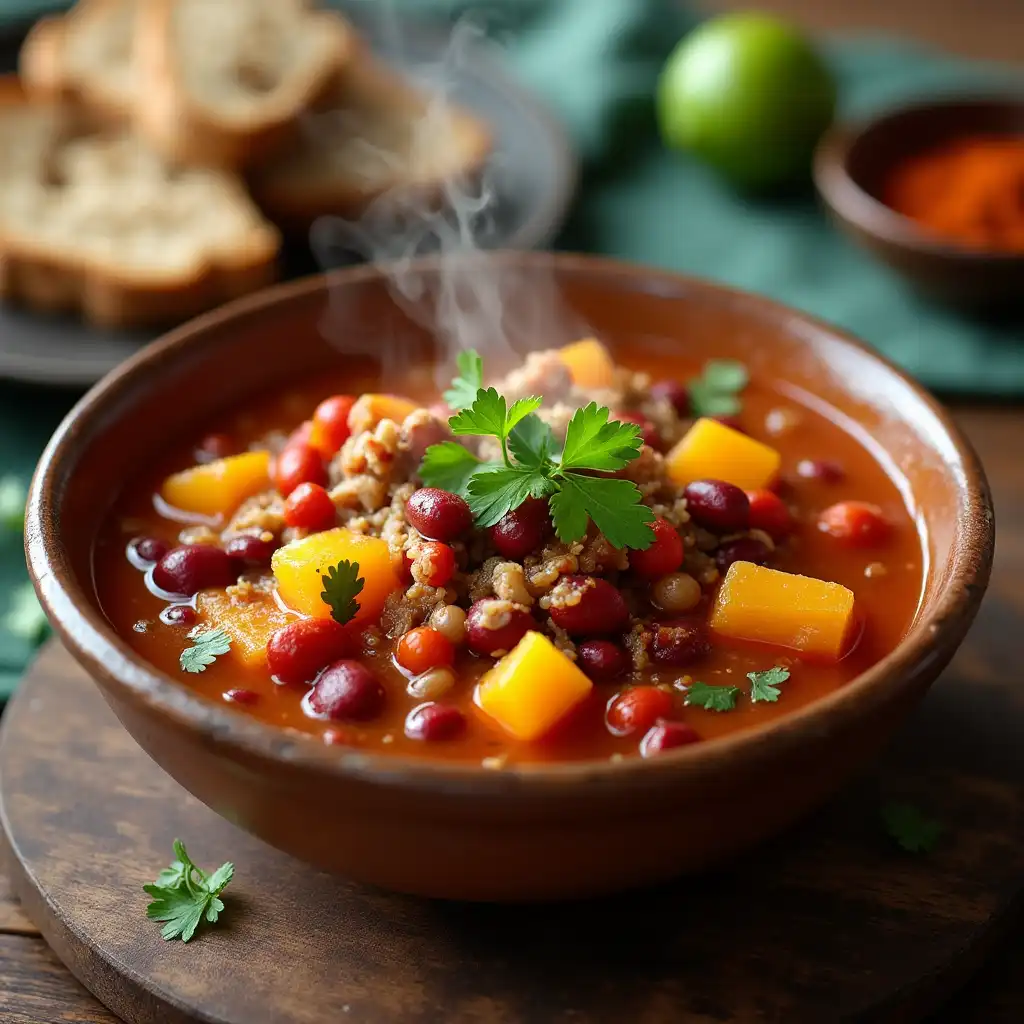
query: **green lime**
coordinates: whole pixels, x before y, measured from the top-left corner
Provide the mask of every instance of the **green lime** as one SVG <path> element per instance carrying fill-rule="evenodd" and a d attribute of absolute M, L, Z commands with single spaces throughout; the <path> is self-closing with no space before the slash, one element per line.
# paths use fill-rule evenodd
<path fill-rule="evenodd" d="M 781 20 L 761 14 L 732 14 L 707 21 L 682 40 L 667 61 L 658 86 L 658 112 L 663 140 L 668 146 L 693 153 L 741 187 L 764 188 L 789 182 L 807 174 L 815 144 L 833 119 L 836 95 L 835 80 L 814 48 L 796 29 Z"/>

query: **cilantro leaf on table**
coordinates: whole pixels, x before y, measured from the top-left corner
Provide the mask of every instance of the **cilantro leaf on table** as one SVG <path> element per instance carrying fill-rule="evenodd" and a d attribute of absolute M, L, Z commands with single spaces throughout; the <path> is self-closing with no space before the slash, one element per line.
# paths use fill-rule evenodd
<path fill-rule="evenodd" d="M 920 809 L 910 804 L 890 801 L 881 808 L 881 814 L 887 834 L 902 849 L 911 853 L 928 853 L 935 847 L 942 832 L 942 824 L 929 818 Z"/>
<path fill-rule="evenodd" d="M 695 680 L 687 689 L 684 701 L 686 705 L 696 706 L 709 710 L 719 712 L 731 711 L 735 708 L 737 698 L 741 692 L 739 687 L 732 685 L 712 685 Z"/>
<path fill-rule="evenodd" d="M 635 424 L 609 420 L 609 410 L 592 402 L 587 406 L 575 412 L 568 424 L 560 463 L 562 470 L 579 469 L 610 471 L 621 469 L 638 456 L 643 442 L 641 428 Z"/>
<path fill-rule="evenodd" d="M 40 643 L 48 631 L 48 620 L 36 596 L 34 588 L 29 581 L 17 585 L 11 591 L 10 605 L 3 619 L 3 625 L 12 635 L 35 645 Z"/>
<path fill-rule="evenodd" d="M 692 413 L 697 417 L 735 415 L 741 410 L 740 394 L 749 382 L 749 375 L 745 366 L 737 361 L 729 360 L 710 360 L 704 366 L 701 376 L 688 381 L 687 389 Z"/>
<path fill-rule="evenodd" d="M 190 941 L 203 918 L 210 923 L 216 923 L 225 906 L 219 895 L 233 878 L 234 866 L 228 861 L 208 876 L 191 861 L 183 843 L 176 838 L 173 845 L 175 858 L 170 867 L 160 872 L 154 884 L 143 886 L 144 891 L 154 899 L 147 907 L 147 917 L 165 924 L 160 934 L 166 941 L 180 938 L 184 942 Z"/>
<path fill-rule="evenodd" d="M 423 460 L 419 468 L 419 475 L 426 486 L 434 487 L 457 494 L 465 495 L 469 479 L 479 469 L 486 464 L 457 442 L 449 441 L 429 446 L 425 451 Z M 491 463 L 496 469 L 501 463 Z"/>
<path fill-rule="evenodd" d="M 456 411 L 469 407 L 474 401 L 483 384 L 483 362 L 481 356 L 474 350 L 465 350 L 456 355 L 456 363 L 459 373 L 452 381 L 452 387 L 443 394 L 444 400 L 452 410 Z"/>
<path fill-rule="evenodd" d="M 778 686 L 790 678 L 790 672 L 779 665 L 767 670 L 747 673 L 747 677 L 751 682 L 750 698 L 752 702 L 776 702 L 781 692 Z"/>
<path fill-rule="evenodd" d="M 228 652 L 231 647 L 231 637 L 221 628 L 209 628 L 202 626 L 196 626 L 187 634 L 189 639 L 193 640 L 193 646 L 182 651 L 179 658 L 179 663 L 182 670 L 191 673 L 200 673 L 205 671 L 208 666 L 214 663 L 217 657 Z"/>
<path fill-rule="evenodd" d="M 586 533 L 586 519 L 591 519 L 613 547 L 645 550 L 653 543 L 654 533 L 648 524 L 656 519 L 650 508 L 642 503 L 642 494 L 632 481 L 603 477 L 588 476 L 578 473 L 565 473 L 557 478 L 559 489 L 550 502 L 557 535 L 566 543 L 582 539 Z"/>
<path fill-rule="evenodd" d="M 0 528 L 14 532 L 20 532 L 24 529 L 25 507 L 27 496 L 26 488 L 19 479 L 11 475 L 0 476 Z"/>
<path fill-rule="evenodd" d="M 359 576 L 359 563 L 343 559 L 337 565 L 329 567 L 326 573 L 320 576 L 324 589 L 321 595 L 324 602 L 330 606 L 332 618 L 341 625 L 346 624 L 356 615 L 360 607 L 356 598 L 363 589 L 365 581 Z"/>

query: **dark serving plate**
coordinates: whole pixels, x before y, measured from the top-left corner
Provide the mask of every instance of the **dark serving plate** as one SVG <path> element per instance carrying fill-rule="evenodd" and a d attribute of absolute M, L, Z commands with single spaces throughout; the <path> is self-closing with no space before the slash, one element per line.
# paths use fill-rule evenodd
<path fill-rule="evenodd" d="M 563 131 L 541 105 L 510 78 L 496 60 L 480 49 L 460 51 L 457 60 L 443 61 L 446 86 L 454 100 L 477 112 L 491 127 L 495 146 L 487 169 L 495 198 L 477 242 L 487 248 L 534 248 L 550 241 L 559 229 L 574 194 L 577 174 L 576 157 Z M 64 387 L 88 387 L 161 332 L 123 332 L 93 328 L 72 317 L 45 316 L 28 310 L 0 307 L 0 378 Z M 400 42 L 380 30 L 378 19 L 356 18 L 382 56 L 413 77 L 428 81 L 440 71 L 447 41 L 434 30 L 402 31 Z M 283 255 L 282 277 L 286 280 L 360 261 L 359 254 L 320 246 L 316 255 L 304 241 L 287 241 Z M 0 72 L 14 71 L 26 24 L 0 26 Z"/>

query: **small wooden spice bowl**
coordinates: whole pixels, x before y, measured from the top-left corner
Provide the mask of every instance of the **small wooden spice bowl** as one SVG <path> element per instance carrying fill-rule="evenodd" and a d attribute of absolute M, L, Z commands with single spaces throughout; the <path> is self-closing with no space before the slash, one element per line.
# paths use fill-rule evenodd
<path fill-rule="evenodd" d="M 887 175 L 901 160 L 954 139 L 971 135 L 1024 135 L 1024 99 L 1009 97 L 947 98 L 903 107 L 858 125 L 838 125 L 825 135 L 817 150 L 814 167 L 815 184 L 825 204 L 844 231 L 921 291 L 948 304 L 986 312 L 1024 307 L 1024 253 L 1002 252 L 968 248 L 929 235 L 918 224 L 885 205 L 879 198 Z"/>

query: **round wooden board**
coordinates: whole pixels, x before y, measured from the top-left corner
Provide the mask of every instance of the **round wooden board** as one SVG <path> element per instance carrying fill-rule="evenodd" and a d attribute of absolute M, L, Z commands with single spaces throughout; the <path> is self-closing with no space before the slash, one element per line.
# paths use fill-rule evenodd
<path fill-rule="evenodd" d="M 128 1022 L 258 1024 L 331 1021 L 502 1024 L 506 1022 L 697 1022 L 915 1020 L 936 1005 L 976 967 L 1008 917 L 1024 876 L 1024 819 L 1018 797 L 1024 705 L 1013 685 L 1014 632 L 1009 628 L 962 653 L 882 763 L 796 831 L 713 874 L 600 902 L 511 908 L 433 903 L 374 891 L 321 874 L 258 842 L 192 799 L 143 754 L 109 711 L 95 687 L 55 642 L 43 651 L 4 718 L 0 750 L 0 805 L 14 888 L 58 955 L 97 997 Z M 208 868 L 231 858 L 237 867 L 221 926 L 205 930 L 190 944 L 164 942 L 145 914 L 143 886 L 168 861 L 175 836 Z M 890 797 L 914 801 L 946 822 L 945 838 L 930 856 L 910 856 L 892 847 L 879 826 L 879 804 Z"/>

